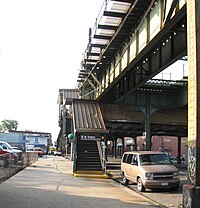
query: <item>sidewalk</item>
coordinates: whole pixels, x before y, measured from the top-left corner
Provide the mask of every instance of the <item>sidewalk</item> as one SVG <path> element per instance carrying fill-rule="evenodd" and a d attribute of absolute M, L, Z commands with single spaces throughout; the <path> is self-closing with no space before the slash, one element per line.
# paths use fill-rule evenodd
<path fill-rule="evenodd" d="M 0 208 L 40 208 L 38 207 L 46 208 L 88 208 L 92 207 L 99 208 L 140 208 L 151 208 L 160 207 L 143 196 L 110 179 L 81 178 L 72 176 L 72 169 L 71 162 L 61 157 L 47 156 L 39 159 L 36 163 L 20 172 L 6 181 L 0 184 Z"/>

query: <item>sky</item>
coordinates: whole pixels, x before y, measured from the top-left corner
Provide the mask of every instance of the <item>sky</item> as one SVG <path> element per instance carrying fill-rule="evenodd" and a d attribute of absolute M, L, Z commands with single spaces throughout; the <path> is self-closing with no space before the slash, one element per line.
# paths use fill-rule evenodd
<path fill-rule="evenodd" d="M 19 125 L 17 130 L 28 130 L 51 133 L 54 141 L 56 140 L 59 132 L 58 121 L 58 106 L 57 101 L 59 89 L 64 88 L 75 88 L 81 61 L 83 57 L 83 53 L 88 43 L 88 35 L 89 27 L 93 27 L 97 16 L 103 3 L 103 0 L 86 0 L 82 1 L 56 0 L 0 0 L 0 97 L 0 121 L 5 119 L 18 121 Z"/>

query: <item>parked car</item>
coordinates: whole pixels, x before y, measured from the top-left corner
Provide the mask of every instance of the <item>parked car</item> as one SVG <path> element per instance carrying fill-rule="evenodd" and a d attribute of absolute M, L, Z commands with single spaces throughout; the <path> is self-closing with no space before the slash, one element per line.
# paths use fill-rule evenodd
<path fill-rule="evenodd" d="M 27 147 L 26 152 L 33 152 L 34 150 L 34 148 L 28 148 Z"/>
<path fill-rule="evenodd" d="M 11 146 L 12 149 L 19 150 L 19 148 L 15 146 Z"/>
<path fill-rule="evenodd" d="M 0 146 L 0 155 L 10 154 L 6 151 L 6 149 L 5 151 L 1 145 Z"/>
<path fill-rule="evenodd" d="M 43 149 L 39 147 L 36 147 L 32 150 L 35 151 L 38 153 L 38 157 L 42 157 L 44 153 Z"/>
<path fill-rule="evenodd" d="M 17 149 L 13 149 L 8 143 L 4 141 L 0 141 L 0 146 L 4 149 L 2 150 L 6 153 L 11 153 L 16 156 L 20 155 L 18 154 L 21 153 L 22 153 L 22 151 Z"/>
<path fill-rule="evenodd" d="M 61 156 L 63 154 L 61 152 L 56 150 L 57 151 L 52 152 L 54 153 L 54 156 Z"/>
<path fill-rule="evenodd" d="M 180 180 L 178 176 L 178 170 L 172 163 L 168 158 L 165 153 L 150 151 L 137 151 L 133 152 L 125 152 L 122 157 L 121 164 L 121 168 L 123 180 L 123 185 L 128 185 L 129 181 L 129 180 L 133 182 L 137 183 L 137 187 L 138 191 L 143 192 L 144 192 L 146 188 L 152 189 L 155 188 L 169 188 L 174 191 L 176 191 L 179 187 Z"/>
<path fill-rule="evenodd" d="M 8 152 L 4 150 L 2 146 L 0 146 L 0 167 L 7 167 L 9 165 L 9 161 L 10 155 L 9 156 L 10 152 L 9 154 Z"/>

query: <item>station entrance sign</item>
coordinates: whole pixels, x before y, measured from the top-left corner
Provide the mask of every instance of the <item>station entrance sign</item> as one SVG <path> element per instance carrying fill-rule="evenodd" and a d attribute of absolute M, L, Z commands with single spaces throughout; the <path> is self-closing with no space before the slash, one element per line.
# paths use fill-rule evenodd
<path fill-rule="evenodd" d="M 85 140 L 96 141 L 100 141 L 101 139 L 102 138 L 98 136 L 88 135 L 81 135 L 80 138 L 80 140 Z"/>

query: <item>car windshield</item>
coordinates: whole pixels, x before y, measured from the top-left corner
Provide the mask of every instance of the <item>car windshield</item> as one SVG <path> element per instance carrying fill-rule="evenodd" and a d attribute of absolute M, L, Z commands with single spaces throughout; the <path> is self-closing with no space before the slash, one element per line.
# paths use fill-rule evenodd
<path fill-rule="evenodd" d="M 4 148 L 2 149 L 7 149 L 12 150 L 12 147 L 6 142 L 2 143 L 0 143 L 0 145 Z"/>
<path fill-rule="evenodd" d="M 166 154 L 143 154 L 145 155 L 140 155 L 141 166 L 142 165 L 167 165 L 171 164 L 171 163 L 167 157 Z"/>

